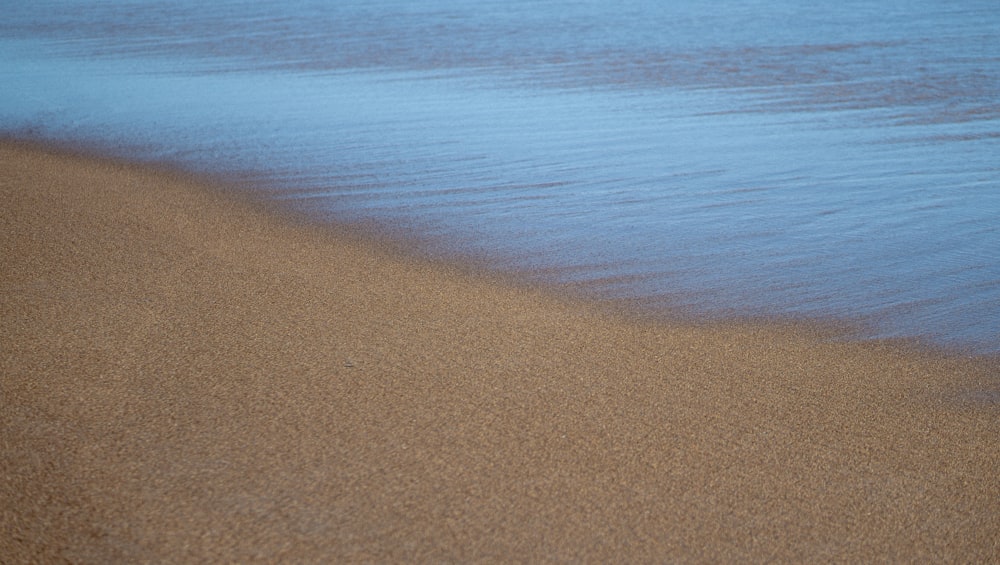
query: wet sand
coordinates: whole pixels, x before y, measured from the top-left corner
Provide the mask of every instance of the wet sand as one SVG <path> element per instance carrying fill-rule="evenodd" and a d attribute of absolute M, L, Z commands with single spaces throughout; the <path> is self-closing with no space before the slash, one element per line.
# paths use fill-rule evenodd
<path fill-rule="evenodd" d="M 0 190 L 3 194 L 0 294 L 0 562 L 144 562 L 791 561 L 1000 562 L 1000 376 L 996 360 L 942 354 L 896 343 L 848 343 L 807 327 L 758 323 L 702 324 L 642 321 L 586 301 L 405 255 L 388 246 L 301 222 L 177 174 L 9 143 L 0 144 Z"/>

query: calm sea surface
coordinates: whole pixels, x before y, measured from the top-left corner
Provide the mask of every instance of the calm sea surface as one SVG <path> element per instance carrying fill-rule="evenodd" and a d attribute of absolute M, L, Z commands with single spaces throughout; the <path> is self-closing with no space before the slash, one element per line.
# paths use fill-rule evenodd
<path fill-rule="evenodd" d="M 705 316 L 766 315 L 847 318 L 864 321 L 873 336 L 915 337 L 989 353 L 1000 352 L 1000 7 L 995 0 L 842 1 L 493 1 L 441 0 L 0 1 L 0 134 L 93 143 L 123 157 L 174 162 L 196 171 L 250 173 L 284 200 L 330 221 L 372 223 L 417 238 L 428 252 L 462 253 L 505 269 L 527 270 L 554 282 L 579 284 L 604 296 L 636 298 Z"/>

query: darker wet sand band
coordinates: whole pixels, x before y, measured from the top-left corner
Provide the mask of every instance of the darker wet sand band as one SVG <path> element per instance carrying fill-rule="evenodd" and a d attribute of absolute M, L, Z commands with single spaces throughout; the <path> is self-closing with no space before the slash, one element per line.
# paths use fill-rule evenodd
<path fill-rule="evenodd" d="M 642 322 L 546 292 L 408 258 L 381 246 L 302 225 L 176 175 L 6 143 L 0 146 L 2 273 L 0 280 L 0 551 L 1 562 L 399 562 L 542 561 L 646 562 L 705 561 L 998 562 L 1000 555 L 1000 388 L 995 361 L 942 355 L 889 344 L 829 342 L 806 329 L 743 324 L 705 326 Z"/>

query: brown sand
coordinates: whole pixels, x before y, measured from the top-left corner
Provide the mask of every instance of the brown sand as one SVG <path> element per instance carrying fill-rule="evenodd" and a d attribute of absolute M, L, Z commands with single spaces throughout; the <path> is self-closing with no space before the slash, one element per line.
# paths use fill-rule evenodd
<path fill-rule="evenodd" d="M 0 562 L 486 561 L 1000 561 L 1000 385 L 995 361 L 947 356 L 879 343 L 832 343 L 803 329 L 758 325 L 701 326 L 631 321 L 588 304 L 405 257 L 382 247 L 292 222 L 173 174 L 0 143 L 2 258 L 0 332 Z"/>

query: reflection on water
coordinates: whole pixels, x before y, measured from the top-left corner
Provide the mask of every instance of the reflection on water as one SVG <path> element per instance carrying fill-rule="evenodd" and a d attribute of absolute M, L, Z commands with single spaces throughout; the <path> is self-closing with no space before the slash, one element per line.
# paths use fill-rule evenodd
<path fill-rule="evenodd" d="M 913 2 L 894 10 L 879 2 L 849 2 L 819 7 L 803 1 L 698 3 L 637 0 L 621 3 L 427 0 L 414 2 L 155 2 L 58 0 L 17 5 L 0 25 L 0 129 L 12 133 L 93 141 L 136 158 L 172 160 L 202 171 L 254 171 L 293 205 L 339 221 L 375 220 L 420 236 L 427 245 L 474 255 L 500 266 L 533 269 L 558 281 L 586 283 L 605 295 L 656 299 L 706 315 L 729 314 L 863 317 L 881 336 L 919 336 L 989 352 L 1000 351 L 1000 69 L 1000 13 L 992 2 Z"/>

